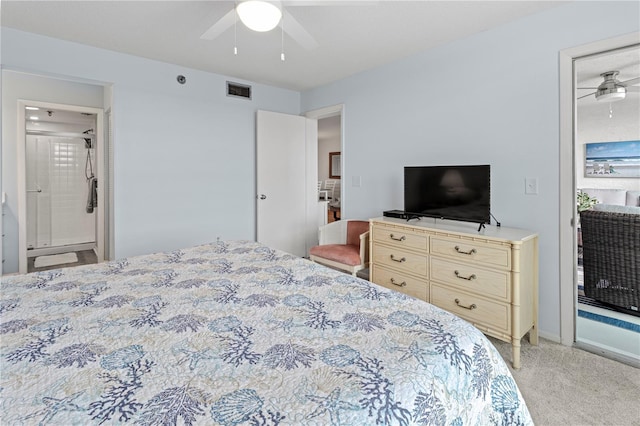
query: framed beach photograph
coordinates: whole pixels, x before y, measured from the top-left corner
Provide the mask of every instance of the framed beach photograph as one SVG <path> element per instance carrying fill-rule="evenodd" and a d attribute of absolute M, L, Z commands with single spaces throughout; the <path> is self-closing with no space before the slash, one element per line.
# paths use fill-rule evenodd
<path fill-rule="evenodd" d="M 585 144 L 585 177 L 605 177 L 640 178 L 640 140 L 633 141 L 606 142 L 588 143 Z"/>

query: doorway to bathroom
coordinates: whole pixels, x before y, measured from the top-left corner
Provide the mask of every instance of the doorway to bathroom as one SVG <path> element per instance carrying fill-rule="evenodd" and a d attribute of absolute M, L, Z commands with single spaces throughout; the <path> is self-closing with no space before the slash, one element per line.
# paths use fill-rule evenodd
<path fill-rule="evenodd" d="M 22 152 L 24 177 L 22 191 L 24 211 L 20 228 L 20 272 L 29 272 L 94 263 L 104 260 L 104 197 L 100 184 L 104 182 L 104 151 L 102 134 L 103 114 L 101 109 L 51 104 L 25 101 L 19 108 L 24 134 L 19 140 L 24 140 Z"/>

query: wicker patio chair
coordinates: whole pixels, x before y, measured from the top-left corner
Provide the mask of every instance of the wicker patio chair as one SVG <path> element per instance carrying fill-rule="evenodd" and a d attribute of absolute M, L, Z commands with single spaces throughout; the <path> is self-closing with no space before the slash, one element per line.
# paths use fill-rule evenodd
<path fill-rule="evenodd" d="M 586 296 L 633 313 L 638 313 L 640 309 L 640 213 L 629 213 L 607 210 L 607 206 L 602 205 L 595 209 L 586 210 L 580 213 L 580 222 L 582 237 L 584 277 L 584 291 Z"/>

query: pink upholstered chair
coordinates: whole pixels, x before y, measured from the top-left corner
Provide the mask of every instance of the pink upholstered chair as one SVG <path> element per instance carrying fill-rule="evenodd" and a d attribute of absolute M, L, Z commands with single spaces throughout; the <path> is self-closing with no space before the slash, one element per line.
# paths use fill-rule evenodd
<path fill-rule="evenodd" d="M 319 245 L 310 249 L 310 259 L 315 262 L 337 269 L 349 272 L 354 276 L 360 270 L 368 267 L 369 261 L 368 255 L 369 235 L 369 222 L 360 220 L 340 220 L 335 222 L 332 222 L 319 228 Z"/>

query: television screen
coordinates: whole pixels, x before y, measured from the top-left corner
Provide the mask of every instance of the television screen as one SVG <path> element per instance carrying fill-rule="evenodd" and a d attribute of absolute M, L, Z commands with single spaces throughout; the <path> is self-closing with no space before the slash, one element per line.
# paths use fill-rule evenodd
<path fill-rule="evenodd" d="M 434 217 L 480 223 L 490 223 L 490 165 L 468 165 L 464 166 L 406 166 L 404 170 L 404 211 L 411 216 L 419 216 Z"/>

